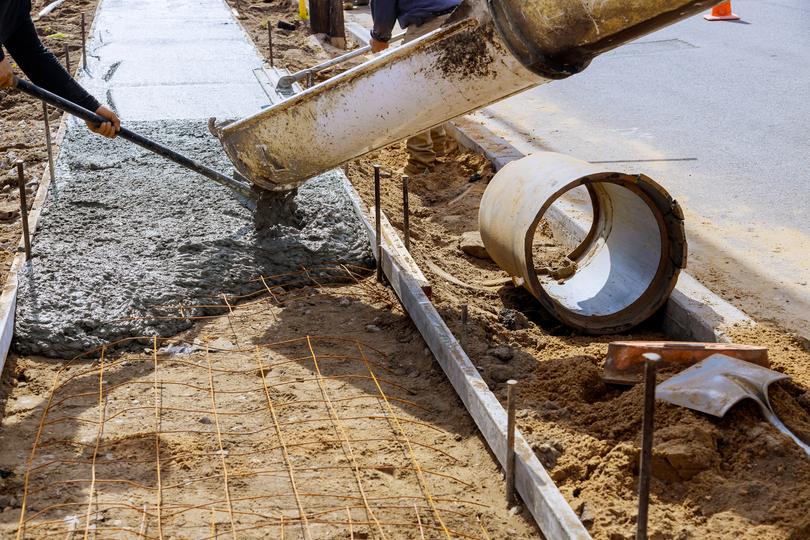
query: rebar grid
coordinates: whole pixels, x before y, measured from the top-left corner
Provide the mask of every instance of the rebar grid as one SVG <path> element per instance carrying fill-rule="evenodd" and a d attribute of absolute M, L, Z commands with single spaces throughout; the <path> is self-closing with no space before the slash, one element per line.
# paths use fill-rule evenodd
<path fill-rule="evenodd" d="M 221 348 L 211 345 L 223 336 L 204 335 L 200 346 L 180 354 L 170 354 L 172 340 L 149 337 L 151 347 L 141 353 L 109 354 L 113 347 L 138 344 L 146 338 L 130 338 L 90 351 L 66 364 L 54 379 L 26 465 L 17 538 L 170 538 L 388 538 L 489 538 L 479 515 L 488 508 L 469 494 L 474 487 L 460 477 L 465 465 L 441 446 L 453 437 L 430 421 L 434 412 L 410 398 L 408 387 L 379 373 L 391 373 L 385 353 L 352 337 L 306 335 L 287 340 L 258 343 L 241 327 L 265 312 L 278 322 L 277 310 L 309 284 L 323 288 L 309 270 L 294 275 L 307 283 L 279 283 L 279 276 L 258 278 L 257 294 L 222 298 L 225 305 L 170 306 L 182 319 L 201 309 L 218 309 L 225 313 L 198 317 L 213 320 L 225 317 L 235 347 Z M 347 276 L 357 276 L 344 267 Z"/>

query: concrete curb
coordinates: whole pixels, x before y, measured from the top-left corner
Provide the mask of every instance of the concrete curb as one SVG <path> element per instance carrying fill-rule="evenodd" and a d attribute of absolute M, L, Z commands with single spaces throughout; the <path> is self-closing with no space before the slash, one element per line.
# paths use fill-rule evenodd
<path fill-rule="evenodd" d="M 729 342 L 728 332 L 735 327 L 756 325 L 754 321 L 744 313 L 701 284 L 685 271 L 680 274 L 678 283 L 662 313 L 661 325 L 668 336 L 674 339 L 690 341 Z M 498 170 L 511 161 L 525 157 L 523 153 L 487 128 L 484 124 L 462 117 L 448 124 L 448 132 L 463 146 L 485 155 Z M 586 234 L 590 225 L 583 208 L 571 200 L 562 200 L 551 207 L 547 217 L 556 237 L 561 239 L 572 250 Z"/>

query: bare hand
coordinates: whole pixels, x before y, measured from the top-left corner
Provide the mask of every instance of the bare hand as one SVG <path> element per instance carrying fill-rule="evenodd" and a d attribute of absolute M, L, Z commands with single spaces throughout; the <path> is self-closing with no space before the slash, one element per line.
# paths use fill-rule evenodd
<path fill-rule="evenodd" d="M 378 53 L 388 48 L 389 44 L 388 42 L 380 41 L 372 37 L 369 43 L 372 53 Z"/>
<path fill-rule="evenodd" d="M 115 138 L 120 129 L 120 120 L 114 112 L 104 106 L 100 106 L 95 112 L 97 114 L 109 120 L 109 122 L 105 122 L 98 126 L 96 126 L 90 122 L 86 122 L 89 129 L 94 132 L 108 138 Z"/>
<path fill-rule="evenodd" d="M 12 69 L 10 61 L 8 56 L 5 56 L 1 62 L 0 60 L 0 88 L 10 88 L 13 84 L 14 73 Z"/>

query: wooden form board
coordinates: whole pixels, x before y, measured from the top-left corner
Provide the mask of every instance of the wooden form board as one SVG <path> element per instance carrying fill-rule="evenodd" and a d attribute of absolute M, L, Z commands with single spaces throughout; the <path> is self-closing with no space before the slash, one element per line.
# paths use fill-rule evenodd
<path fill-rule="evenodd" d="M 425 341 L 439 363 L 502 467 L 506 464 L 507 413 L 487 385 L 409 269 L 400 265 L 395 255 L 396 251 L 384 233 L 382 256 L 385 275 Z M 560 492 L 520 432 L 515 436 L 515 486 L 525 505 L 546 537 L 553 540 L 590 539 L 589 534 Z M 351 184 L 344 176 L 343 184 L 358 214 L 368 230 L 371 243 L 375 247 L 373 219 Z"/>

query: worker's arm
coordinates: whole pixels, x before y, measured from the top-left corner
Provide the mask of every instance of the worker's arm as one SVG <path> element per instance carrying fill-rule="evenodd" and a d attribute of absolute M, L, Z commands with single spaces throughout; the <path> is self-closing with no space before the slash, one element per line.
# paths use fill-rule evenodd
<path fill-rule="evenodd" d="M 378 52 L 387 48 L 397 19 L 397 0 L 373 0 L 371 3 L 371 8 L 373 20 L 373 28 L 371 32 L 371 38 L 370 45 L 374 53 Z"/>
<path fill-rule="evenodd" d="M 114 112 L 103 106 L 76 82 L 62 66 L 53 54 L 44 47 L 40 41 L 30 17 L 26 17 L 3 43 L 8 52 L 13 56 L 17 64 L 33 83 L 100 115 L 111 121 L 98 126 L 88 123 L 88 127 L 93 131 L 107 137 L 114 137 L 120 129 L 120 121 Z M 10 87 L 14 78 L 10 62 L 0 46 L 0 87 Z"/>

